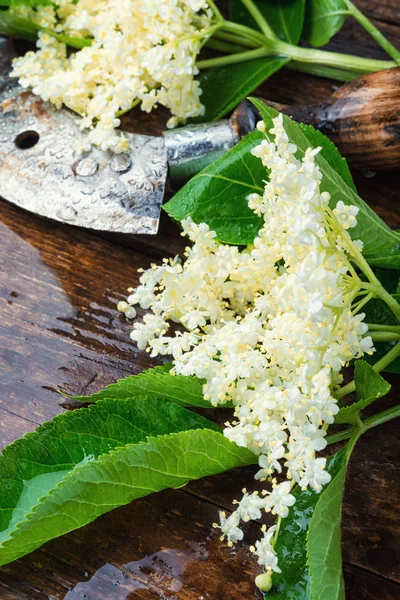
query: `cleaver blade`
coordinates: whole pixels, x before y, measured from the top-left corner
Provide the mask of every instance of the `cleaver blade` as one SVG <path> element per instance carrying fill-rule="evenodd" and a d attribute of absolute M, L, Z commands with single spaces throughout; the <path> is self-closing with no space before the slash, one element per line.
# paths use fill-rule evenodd
<path fill-rule="evenodd" d="M 80 227 L 101 231 L 135 234 L 157 234 L 168 169 L 167 154 L 164 138 L 127 133 L 130 149 L 128 153 L 119 155 L 94 149 L 79 160 L 74 153 L 74 142 L 82 135 L 77 124 L 77 116 L 68 110 L 59 110 L 18 85 L 17 80 L 6 76 L 0 77 L 0 195 L 17 206 L 45 217 Z"/>

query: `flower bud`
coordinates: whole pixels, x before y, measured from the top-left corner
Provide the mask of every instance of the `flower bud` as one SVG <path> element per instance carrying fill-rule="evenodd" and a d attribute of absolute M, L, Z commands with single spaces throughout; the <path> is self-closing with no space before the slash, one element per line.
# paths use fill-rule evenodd
<path fill-rule="evenodd" d="M 272 587 L 272 574 L 270 573 L 264 573 L 262 574 L 257 576 L 255 580 L 255 584 L 260 590 L 261 591 L 265 593 L 270 591 Z"/>

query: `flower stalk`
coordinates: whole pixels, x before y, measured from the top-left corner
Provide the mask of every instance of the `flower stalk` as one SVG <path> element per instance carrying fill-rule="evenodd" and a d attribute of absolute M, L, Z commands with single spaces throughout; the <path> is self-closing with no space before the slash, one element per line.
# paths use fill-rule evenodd
<path fill-rule="evenodd" d="M 363 432 L 390 421 L 396 418 L 400 417 L 400 404 L 383 411 L 364 420 L 362 423 Z M 351 438 L 356 433 L 359 427 L 352 427 L 332 434 L 326 438 L 328 446 Z"/>
<path fill-rule="evenodd" d="M 212 44 L 213 48 L 236 56 L 236 61 L 229 55 L 198 61 L 197 65 L 199 69 L 211 68 L 264 57 L 281 56 L 291 59 L 291 67 L 295 70 L 334 78 L 344 81 L 350 80 L 362 74 L 393 67 L 400 64 L 400 53 L 356 6 L 350 1 L 346 0 L 347 10 L 337 13 L 353 16 L 387 53 L 394 60 L 380 60 L 361 57 L 311 48 L 304 48 L 283 41 L 278 38 L 257 6 L 252 0 L 241 0 L 261 31 L 224 19 L 219 11 L 212 2 L 215 14 L 221 25 L 216 37 L 235 44 L 235 48 Z M 255 49 L 265 48 L 265 52 L 257 52 L 253 54 L 242 53 L 237 50 L 237 46 Z"/>

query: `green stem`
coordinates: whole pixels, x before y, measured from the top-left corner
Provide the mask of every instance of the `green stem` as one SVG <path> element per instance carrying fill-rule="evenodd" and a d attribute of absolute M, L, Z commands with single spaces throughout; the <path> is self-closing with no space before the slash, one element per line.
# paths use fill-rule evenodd
<path fill-rule="evenodd" d="M 266 37 L 272 40 L 278 39 L 277 37 L 271 28 L 261 12 L 252 0 L 241 0 L 242 3 L 246 8 L 256 22 L 260 29 Z"/>
<path fill-rule="evenodd" d="M 213 37 L 219 39 L 236 44 L 251 48 L 257 48 L 261 46 L 261 44 L 251 39 L 247 39 L 245 36 L 241 36 L 230 33 L 223 30 L 218 30 Z"/>
<path fill-rule="evenodd" d="M 273 48 L 275 52 L 289 57 L 296 61 L 315 63 L 346 69 L 359 71 L 364 73 L 377 71 L 383 69 L 390 68 L 396 66 L 396 62 L 371 59 L 345 54 L 295 46 L 279 40 L 274 44 Z"/>
<path fill-rule="evenodd" d="M 252 41 L 257 42 L 259 46 L 271 46 L 271 41 L 266 38 L 263 34 L 249 27 L 231 21 L 225 20 L 222 26 L 222 30 L 245 38 Z"/>
<path fill-rule="evenodd" d="M 348 79 L 343 75 L 343 71 L 349 71 L 349 79 L 353 79 L 356 75 L 396 66 L 394 62 L 371 59 L 344 54 L 295 46 L 277 39 L 272 39 L 246 26 L 228 21 L 224 21 L 216 34 L 220 38 L 229 36 L 228 40 L 242 45 L 246 44 L 256 46 L 253 50 L 236 53 L 232 56 L 224 56 L 198 61 L 197 65 L 199 69 L 221 66 L 274 55 L 283 55 L 292 59 L 291 68 L 305 70 L 306 65 L 310 64 L 309 71 L 316 73 L 319 64 L 326 68 L 334 68 L 333 72 L 337 76 L 339 67 L 340 79 Z"/>
<path fill-rule="evenodd" d="M 387 325 L 375 324 L 371 324 L 367 323 L 369 331 L 378 331 L 393 332 L 400 333 L 400 326 Z"/>
<path fill-rule="evenodd" d="M 400 405 L 396 406 L 381 412 L 376 415 L 372 416 L 365 420 L 362 424 L 363 431 L 366 431 L 396 418 L 400 416 Z M 360 428 L 356 427 L 351 427 L 351 428 L 335 433 L 331 435 L 326 438 L 328 445 L 342 441 L 351 438 L 356 432 Z"/>
<path fill-rule="evenodd" d="M 396 64 L 400 64 L 400 51 L 395 48 L 386 38 L 373 24 L 350 0 L 344 0 L 349 10 L 349 12 L 364 28 L 373 38 L 386 52 L 387 54 L 393 58 Z"/>
<path fill-rule="evenodd" d="M 280 516 L 278 516 L 276 523 L 277 528 L 274 534 L 273 538 L 271 542 L 272 547 L 274 547 L 276 543 L 278 538 L 281 525 L 282 521 L 282 517 Z M 293 484 L 291 487 L 292 490 L 293 486 Z"/>
<path fill-rule="evenodd" d="M 378 373 L 388 366 L 392 362 L 400 355 L 400 342 L 393 346 L 389 352 L 383 356 L 380 360 L 375 363 L 372 367 Z"/>
<path fill-rule="evenodd" d="M 352 437 L 353 433 L 358 429 L 354 427 L 351 428 L 347 429 L 337 432 L 326 437 L 327 444 L 329 445 L 343 441 L 348 439 Z"/>
<path fill-rule="evenodd" d="M 361 73 L 358 71 L 353 71 L 319 65 L 314 65 L 311 63 L 303 63 L 299 61 L 292 61 L 286 65 L 289 69 L 300 72 L 318 76 L 319 77 L 324 77 L 340 81 L 351 81 L 358 77 Z"/>
<path fill-rule="evenodd" d="M 213 0 L 208 0 L 207 2 L 209 6 L 212 10 L 216 18 L 221 21 L 224 21 L 224 19 L 221 13 Z"/>
<path fill-rule="evenodd" d="M 363 283 L 363 288 L 370 290 L 376 294 L 382 300 L 387 304 L 400 323 L 400 305 L 392 295 L 388 292 L 386 290 L 374 275 L 375 281 L 371 283 Z"/>
<path fill-rule="evenodd" d="M 197 62 L 196 65 L 200 70 L 209 68 L 216 67 L 243 62 L 271 55 L 271 51 L 265 47 L 256 49 L 225 56 L 202 60 Z"/>
<path fill-rule="evenodd" d="M 366 431 L 372 428 L 380 425 L 400 416 L 400 404 L 394 407 L 390 408 L 375 415 L 367 419 L 362 423 Z"/>
<path fill-rule="evenodd" d="M 131 105 L 128 109 L 122 110 L 122 109 L 116 113 L 116 117 L 118 118 L 129 112 L 139 104 L 140 104 L 141 100 L 137 98 L 137 99 L 134 100 Z"/>
<path fill-rule="evenodd" d="M 358 313 L 364 305 L 368 303 L 374 296 L 372 292 L 368 294 L 363 298 L 361 299 L 352 307 L 352 314 L 354 315 Z"/>
<path fill-rule="evenodd" d="M 391 332 L 378 331 L 374 332 L 371 332 L 370 336 L 374 342 L 387 342 L 396 341 L 400 340 L 400 335 L 399 333 Z"/>
<path fill-rule="evenodd" d="M 224 53 L 229 53 L 233 54 L 245 51 L 244 50 L 243 46 L 236 45 L 220 40 L 214 38 L 207 41 L 205 45 L 208 47 Z"/>
<path fill-rule="evenodd" d="M 91 46 L 93 40 L 86 38 L 73 38 L 46 28 L 41 28 L 41 31 L 51 36 L 60 42 L 66 44 L 66 45 L 79 50 L 85 47 Z"/>

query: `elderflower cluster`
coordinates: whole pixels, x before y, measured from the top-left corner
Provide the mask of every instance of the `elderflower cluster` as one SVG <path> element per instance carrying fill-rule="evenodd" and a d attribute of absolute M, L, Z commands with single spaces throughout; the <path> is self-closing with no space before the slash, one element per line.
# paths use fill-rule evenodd
<path fill-rule="evenodd" d="M 280 115 L 273 122 L 274 143 L 265 139 L 251 151 L 270 170 L 264 190 L 248 197 L 249 207 L 264 218 L 264 225 L 252 245 L 243 250 L 217 243 L 215 233 L 205 224 L 196 224 L 189 218 L 183 222 L 184 233 L 194 244 L 186 250 L 186 261 L 182 264 L 178 257 L 141 273 L 140 283 L 121 308 L 127 312 L 136 304 L 151 311 L 135 324 L 131 336 L 141 349 L 148 348 L 151 356 L 172 355 L 174 359 L 173 373 L 204 378 L 204 396 L 214 406 L 232 402 L 235 408 L 234 418 L 223 431 L 228 439 L 258 455 L 259 469 L 255 478 L 273 483 L 261 495 L 245 493 L 230 517 L 221 512 L 219 528 L 230 544 L 242 539 L 241 522 L 259 518 L 264 511 L 285 518 L 294 502 L 293 485 L 318 491 L 330 480 L 325 459 L 317 454 L 326 447 L 326 431 L 339 409 L 332 390 L 341 381 L 340 370 L 350 361 L 374 350 L 362 314 L 352 313 L 352 303 L 358 294 L 360 281 L 350 263 L 353 252 L 361 246 L 351 240 L 346 230 L 356 225 L 357 208 L 338 201 L 333 211 L 329 207 L 330 194 L 320 190 L 322 175 L 314 159 L 321 148 L 307 150 L 301 160 L 296 158 L 297 147 L 289 141 Z M 279 572 L 274 546 L 276 534 L 273 527 L 264 533 L 253 549 L 265 570 Z M 168 335 L 169 321 L 182 324 L 186 330 Z M 279 484 L 274 476 L 282 473 L 286 478 Z"/>
<path fill-rule="evenodd" d="M 78 142 L 76 149 L 81 152 L 88 151 L 92 145 L 116 152 L 128 151 L 128 139 L 114 130 L 120 125 L 119 115 L 140 102 L 143 111 L 149 112 L 160 104 L 170 109 L 172 116 L 168 123 L 168 127 L 173 127 L 189 118 L 203 114 L 204 108 L 200 102 L 201 88 L 194 78 L 198 73 L 195 63 L 203 39 L 207 36 L 211 24 L 212 12 L 205 0 L 60 0 L 53 4 L 34 8 L 18 5 L 12 9 L 17 14 L 33 20 L 41 26 L 58 34 L 80 39 L 89 39 L 91 44 L 74 53 L 67 53 L 67 45 L 46 32 L 39 33 L 36 51 L 14 60 L 12 76 L 18 77 L 22 87 L 31 87 L 35 94 L 59 107 L 63 104 L 82 116 L 80 128 L 89 132 Z"/>

